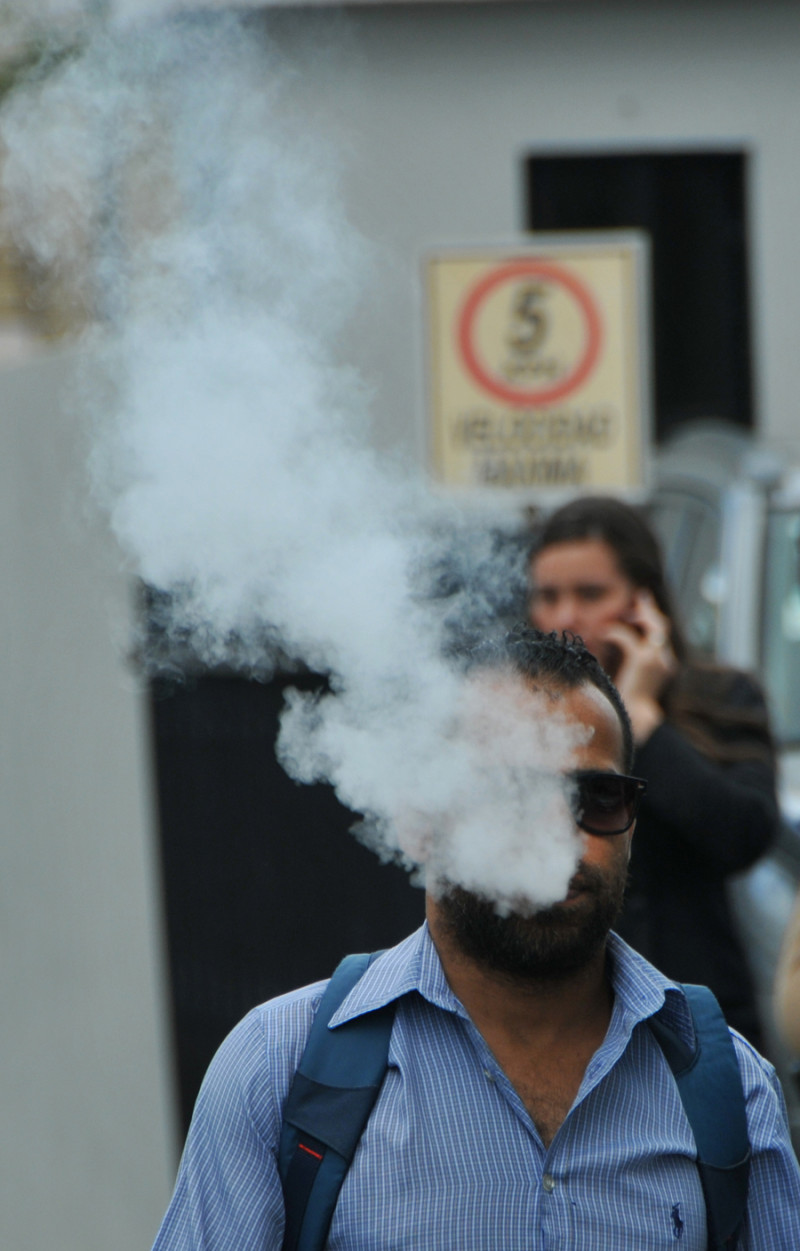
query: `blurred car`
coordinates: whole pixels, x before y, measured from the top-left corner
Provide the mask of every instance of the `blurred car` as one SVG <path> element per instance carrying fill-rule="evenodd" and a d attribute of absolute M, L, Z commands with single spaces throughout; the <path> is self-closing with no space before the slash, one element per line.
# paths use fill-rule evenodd
<path fill-rule="evenodd" d="M 792 1061 L 774 1033 L 771 1020 L 772 983 L 780 943 L 800 882 L 800 469 L 738 429 L 709 421 L 683 428 L 659 453 L 648 514 L 663 544 L 667 569 L 691 645 L 698 653 L 757 673 L 766 691 L 780 756 L 780 798 L 785 823 L 771 853 L 731 885 L 731 894 L 756 981 L 771 1054 L 779 1070 L 789 1102 L 795 1143 L 800 1142 L 800 1099 Z"/>

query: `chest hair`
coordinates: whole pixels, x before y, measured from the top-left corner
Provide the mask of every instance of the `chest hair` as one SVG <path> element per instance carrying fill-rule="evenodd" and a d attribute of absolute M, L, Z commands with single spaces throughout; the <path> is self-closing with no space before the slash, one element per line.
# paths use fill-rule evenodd
<path fill-rule="evenodd" d="M 539 1056 L 536 1062 L 532 1063 L 529 1056 L 514 1056 L 506 1052 L 501 1064 L 523 1103 L 547 1148 L 572 1107 L 594 1048 L 588 1047 L 553 1057 Z"/>

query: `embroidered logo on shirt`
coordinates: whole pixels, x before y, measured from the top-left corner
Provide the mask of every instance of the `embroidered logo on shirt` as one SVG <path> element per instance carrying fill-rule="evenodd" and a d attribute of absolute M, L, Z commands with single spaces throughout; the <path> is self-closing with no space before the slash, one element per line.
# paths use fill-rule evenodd
<path fill-rule="evenodd" d="M 680 1209 L 680 1204 L 676 1202 L 671 1211 L 671 1216 L 673 1227 L 673 1237 L 678 1240 L 682 1237 L 684 1229 L 684 1223 L 681 1216 Z"/>

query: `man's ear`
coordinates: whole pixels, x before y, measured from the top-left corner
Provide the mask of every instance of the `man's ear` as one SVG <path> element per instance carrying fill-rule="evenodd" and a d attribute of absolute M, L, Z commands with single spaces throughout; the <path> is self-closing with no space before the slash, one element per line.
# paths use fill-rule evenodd
<path fill-rule="evenodd" d="M 633 824 L 627 833 L 627 862 L 630 863 L 632 851 L 632 844 L 636 826 L 635 820 Z"/>

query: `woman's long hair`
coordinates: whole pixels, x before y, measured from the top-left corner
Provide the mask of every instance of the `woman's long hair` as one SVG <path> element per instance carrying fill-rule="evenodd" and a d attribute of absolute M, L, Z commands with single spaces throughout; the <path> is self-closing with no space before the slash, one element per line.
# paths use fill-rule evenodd
<path fill-rule="evenodd" d="M 560 543 L 593 540 L 604 542 L 614 553 L 620 572 L 638 589 L 648 590 L 668 621 L 670 643 L 679 663 L 677 670 L 663 690 L 659 699 L 667 719 L 685 734 L 691 743 L 705 756 L 722 763 L 754 759 L 774 764 L 774 747 L 763 702 L 754 702 L 751 708 L 741 699 L 746 683 L 741 674 L 731 668 L 692 658 L 666 579 L 660 545 L 642 512 L 612 497 L 590 496 L 573 500 L 551 514 L 538 531 L 531 555 L 532 561 L 544 549 Z"/>

